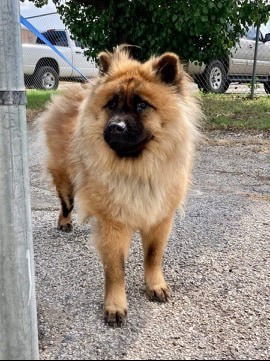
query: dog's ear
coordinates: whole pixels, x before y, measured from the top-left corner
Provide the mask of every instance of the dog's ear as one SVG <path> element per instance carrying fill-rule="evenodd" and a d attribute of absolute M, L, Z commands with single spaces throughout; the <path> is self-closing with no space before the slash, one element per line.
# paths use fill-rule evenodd
<path fill-rule="evenodd" d="M 107 74 L 109 70 L 112 60 L 112 54 L 108 52 L 100 52 L 98 56 L 100 72 L 102 74 Z"/>
<path fill-rule="evenodd" d="M 153 68 L 160 80 L 168 84 L 176 84 L 180 79 L 183 71 L 181 63 L 179 58 L 176 54 L 167 52 L 169 53 L 165 53 L 158 58 L 156 60 L 153 65 Z"/>

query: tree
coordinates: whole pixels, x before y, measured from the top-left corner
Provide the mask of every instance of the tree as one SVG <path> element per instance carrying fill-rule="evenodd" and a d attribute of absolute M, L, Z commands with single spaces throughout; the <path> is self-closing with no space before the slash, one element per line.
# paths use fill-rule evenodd
<path fill-rule="evenodd" d="M 95 57 L 98 52 L 105 49 L 111 50 L 115 45 L 122 43 L 134 44 L 141 47 L 141 58 L 145 58 L 152 54 L 158 54 L 165 51 L 172 51 L 177 53 L 184 59 L 203 61 L 207 62 L 211 59 L 223 57 L 232 48 L 248 26 L 255 23 L 263 23 L 268 20 L 270 13 L 270 6 L 267 0 L 147 0 L 80 0 L 74 1 L 68 0 L 64 2 L 60 0 L 54 0 L 61 18 L 68 27 L 75 38 L 79 39 L 87 49 L 85 54 Z M 31 0 L 42 6 L 47 0 Z"/>

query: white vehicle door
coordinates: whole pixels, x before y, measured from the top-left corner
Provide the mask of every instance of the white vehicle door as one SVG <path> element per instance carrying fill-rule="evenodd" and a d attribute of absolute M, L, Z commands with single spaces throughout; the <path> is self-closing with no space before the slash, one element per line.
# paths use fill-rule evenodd
<path fill-rule="evenodd" d="M 256 73 L 259 75 L 269 75 L 270 73 L 270 44 L 269 40 L 268 42 L 259 41 L 258 46 L 257 62 L 256 67 Z"/>
<path fill-rule="evenodd" d="M 266 68 L 266 72 L 265 72 L 269 77 L 270 75 L 270 40 L 265 43 L 265 49 L 263 53 L 264 58 L 263 60 L 265 63 Z"/>
<path fill-rule="evenodd" d="M 263 37 L 261 31 L 259 34 L 259 38 L 257 54 L 256 75 L 265 75 L 269 74 L 270 51 L 270 49 L 269 44 L 263 42 Z M 246 36 L 249 47 L 252 51 L 247 52 L 247 73 L 248 75 L 252 75 L 253 70 L 254 58 L 256 38 L 256 28 L 252 27 L 251 27 L 247 33 Z"/>
<path fill-rule="evenodd" d="M 264 70 L 264 75 L 270 75 L 270 19 L 266 24 L 262 24 L 260 28 L 263 38 L 263 45 L 261 48 L 261 54 Z"/>
<path fill-rule="evenodd" d="M 82 45 L 77 41 L 73 41 L 71 40 L 73 56 L 73 62 L 74 66 L 78 68 L 86 78 L 87 76 L 88 78 L 97 76 L 98 72 L 98 70 L 96 64 L 94 60 L 90 58 L 89 61 L 85 55 L 84 56 L 84 52 L 83 48 L 79 45 Z M 72 75 L 73 77 L 80 76 L 74 69 Z"/>
<path fill-rule="evenodd" d="M 248 73 L 248 58 L 253 52 L 254 54 L 254 50 L 252 50 L 253 45 L 252 43 L 251 45 L 249 40 L 245 38 L 241 38 L 236 46 L 232 49 L 231 56 L 230 70 L 230 74 L 244 75 Z"/>

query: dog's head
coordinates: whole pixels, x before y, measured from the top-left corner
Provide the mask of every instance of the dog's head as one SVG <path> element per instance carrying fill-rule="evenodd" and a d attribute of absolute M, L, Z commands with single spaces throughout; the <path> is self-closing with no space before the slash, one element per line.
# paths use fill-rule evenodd
<path fill-rule="evenodd" d="M 139 158 L 144 152 L 153 152 L 161 154 L 171 152 L 185 126 L 184 120 L 181 125 L 181 110 L 179 105 L 185 96 L 185 85 L 187 78 L 177 55 L 173 53 L 166 53 L 158 57 L 152 57 L 147 62 L 142 63 L 132 58 L 125 47 L 119 46 L 113 53 L 103 52 L 99 54 L 101 76 L 92 94 L 88 109 L 91 108 L 91 113 L 94 117 L 95 135 L 99 134 L 106 146 L 108 151 L 120 158 Z"/>

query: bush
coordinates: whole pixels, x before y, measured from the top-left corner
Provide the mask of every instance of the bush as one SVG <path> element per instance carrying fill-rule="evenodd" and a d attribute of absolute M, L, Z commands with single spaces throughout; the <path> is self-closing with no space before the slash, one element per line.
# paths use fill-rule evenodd
<path fill-rule="evenodd" d="M 89 0 L 67 1 L 63 3 L 59 0 L 54 0 L 64 23 L 68 26 L 75 38 L 81 41 L 87 49 L 86 54 L 90 56 L 96 56 L 98 52 L 106 49 L 111 50 L 116 45 L 122 43 L 134 44 L 142 47 L 140 56 L 143 60 L 154 53 L 158 54 L 167 51 L 174 51 L 184 59 L 189 60 L 207 61 L 211 59 L 221 58 L 233 47 L 241 35 L 245 31 L 245 27 L 254 23 L 264 23 L 269 19 L 270 7 L 267 0 L 147 0 Z M 40 6 L 48 0 L 33 0 Z"/>

